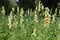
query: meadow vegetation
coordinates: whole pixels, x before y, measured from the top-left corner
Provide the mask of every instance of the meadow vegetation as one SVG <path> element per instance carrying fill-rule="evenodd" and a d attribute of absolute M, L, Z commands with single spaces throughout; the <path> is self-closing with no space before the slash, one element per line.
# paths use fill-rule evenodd
<path fill-rule="evenodd" d="M 5 9 L 4 9 L 4 6 L 2 6 L 2 10 L 0 11 L 0 40 L 60 40 L 60 15 L 58 17 L 56 17 L 57 16 L 56 13 L 57 13 L 57 8 L 53 16 L 52 16 L 52 19 L 51 19 L 51 15 L 49 14 L 49 9 L 47 7 L 46 8 L 44 8 L 44 6 L 42 4 L 40 4 L 40 1 L 33 12 L 32 9 L 28 9 L 28 10 L 26 10 L 26 12 L 23 10 L 23 8 L 22 8 L 19 10 L 19 6 L 17 7 L 17 13 L 16 14 L 14 14 L 14 10 L 15 8 L 13 7 L 12 10 L 11 10 L 10 15 L 7 16 L 5 16 Z M 60 14 L 60 9 L 58 13 Z M 44 10 L 45 9 L 45 10 Z"/>

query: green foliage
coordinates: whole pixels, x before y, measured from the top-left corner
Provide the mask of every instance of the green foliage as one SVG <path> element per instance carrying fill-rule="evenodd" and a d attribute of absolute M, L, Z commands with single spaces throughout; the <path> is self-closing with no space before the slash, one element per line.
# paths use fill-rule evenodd
<path fill-rule="evenodd" d="M 5 11 L 0 12 L 0 40 L 60 40 L 60 17 L 57 18 L 54 16 L 56 19 L 53 20 L 50 20 L 50 23 L 49 26 L 47 26 L 46 27 L 44 26 L 44 19 L 45 19 L 45 16 L 44 16 L 45 14 L 44 14 L 45 12 L 48 13 L 48 11 L 47 11 L 48 9 L 46 9 L 45 11 L 42 11 L 43 10 L 43 6 L 41 7 L 41 9 L 39 9 L 41 5 L 39 4 L 40 6 L 36 6 L 36 9 L 33 12 L 32 9 L 28 9 L 26 12 L 24 12 L 23 8 L 21 8 L 21 10 L 19 11 L 19 7 L 17 7 L 17 13 L 16 14 L 14 14 L 14 8 L 12 8 L 12 11 L 10 12 L 10 15 L 8 17 L 7 16 L 6 17 L 4 13 L 5 13 Z M 4 7 L 1 8 L 4 10 Z M 38 14 L 40 15 L 38 16 Z M 24 13 L 26 13 L 24 14 Z M 40 12 L 40 13 L 39 13 Z M 55 21 L 54 21 L 55 20 Z M 53 21 L 54 21 L 54 22 Z"/>

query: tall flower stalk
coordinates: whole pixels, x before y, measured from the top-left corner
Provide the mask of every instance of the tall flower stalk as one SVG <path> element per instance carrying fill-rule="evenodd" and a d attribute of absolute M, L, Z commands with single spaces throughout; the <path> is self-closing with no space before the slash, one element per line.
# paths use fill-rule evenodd
<path fill-rule="evenodd" d="M 44 22 L 44 26 L 48 28 L 49 28 L 49 27 L 51 16 L 49 13 L 49 10 L 50 9 L 46 8 L 45 15 Z"/>

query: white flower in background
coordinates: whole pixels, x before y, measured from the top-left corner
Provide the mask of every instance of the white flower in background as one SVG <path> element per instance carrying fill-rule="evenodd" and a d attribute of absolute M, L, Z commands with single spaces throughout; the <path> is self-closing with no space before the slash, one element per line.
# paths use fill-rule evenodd
<path fill-rule="evenodd" d="M 13 13 L 12 15 L 13 12 L 11 10 L 9 17 L 8 15 L 8 19 L 9 23 L 8 24 L 10 30 L 12 27 L 12 22 L 11 24 L 13 17 Z"/>
<path fill-rule="evenodd" d="M 32 35 L 36 37 L 36 28 L 34 28 Z"/>
<path fill-rule="evenodd" d="M 17 8 L 17 12 L 19 13 L 19 5 Z"/>
<path fill-rule="evenodd" d="M 37 24 L 38 22 L 38 18 L 36 13 L 37 13 L 35 9 L 35 13 L 34 20 Z"/>
<path fill-rule="evenodd" d="M 5 15 L 5 9 L 3 5 L 2 8 L 2 12 L 1 10 L 2 15 Z"/>
<path fill-rule="evenodd" d="M 13 13 L 15 10 L 14 6 L 12 9 Z"/>
<path fill-rule="evenodd" d="M 60 11 L 59 9 L 59 13 L 60 15 Z"/>
<path fill-rule="evenodd" d="M 17 3 L 19 0 L 16 0 Z"/>

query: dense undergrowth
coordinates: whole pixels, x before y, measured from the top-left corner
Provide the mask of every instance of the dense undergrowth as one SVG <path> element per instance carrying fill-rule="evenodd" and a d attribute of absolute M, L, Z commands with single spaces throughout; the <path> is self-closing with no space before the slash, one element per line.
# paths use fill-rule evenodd
<path fill-rule="evenodd" d="M 44 8 L 41 4 L 38 4 L 36 7 L 36 8 L 33 12 L 32 9 L 25 10 L 27 11 L 25 13 L 22 7 L 20 11 L 19 12 L 19 7 L 17 7 L 17 12 L 18 13 L 14 14 L 14 8 L 12 8 L 12 11 L 11 11 L 9 16 L 5 16 L 5 13 L 4 6 L 2 6 L 2 10 L 0 12 L 0 40 L 60 40 L 60 17 L 56 17 L 56 11 L 55 13 L 52 17 L 52 18 L 51 20 L 51 15 L 49 13 L 49 9 L 47 8 L 45 8 L 45 11 L 43 10 Z M 60 11 L 59 10 L 59 12 L 60 12 Z"/>

